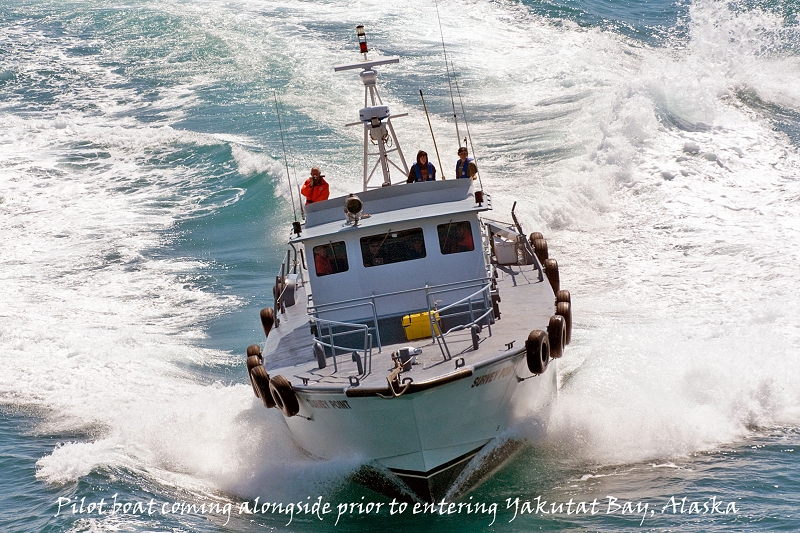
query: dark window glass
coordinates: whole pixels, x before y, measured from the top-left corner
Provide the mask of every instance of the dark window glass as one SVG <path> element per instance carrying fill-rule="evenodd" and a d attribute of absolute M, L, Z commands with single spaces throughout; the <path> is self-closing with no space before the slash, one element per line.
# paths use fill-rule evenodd
<path fill-rule="evenodd" d="M 361 238 L 360 243 L 364 267 L 369 267 L 406 261 L 424 258 L 426 254 L 423 232 L 421 228 L 391 232 Z"/>
<path fill-rule="evenodd" d="M 346 247 L 344 241 L 340 241 L 317 246 L 313 248 L 314 265 L 316 274 L 319 277 L 347 271 L 349 268 L 346 251 Z"/>
<path fill-rule="evenodd" d="M 450 254 L 470 251 L 474 251 L 474 244 L 470 221 L 464 221 L 462 222 L 452 222 L 445 224 L 438 225 L 437 229 L 441 254 Z"/>

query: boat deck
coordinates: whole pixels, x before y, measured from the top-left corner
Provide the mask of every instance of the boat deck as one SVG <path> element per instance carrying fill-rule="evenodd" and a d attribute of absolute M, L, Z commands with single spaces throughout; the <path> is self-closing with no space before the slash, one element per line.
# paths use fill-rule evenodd
<path fill-rule="evenodd" d="M 502 299 L 499 305 L 501 316 L 494 324 L 484 326 L 479 334 L 479 350 L 474 349 L 471 331 L 467 328 L 444 335 L 450 357 L 446 358 L 436 337 L 384 344 L 379 352 L 376 346 L 372 351 L 371 362 L 368 356 L 360 373 L 351 353 L 338 353 L 335 363 L 331 354 L 326 359 L 327 366 L 320 369 L 313 352 L 314 338 L 311 333 L 305 305 L 299 303 L 308 300 L 304 286 L 298 286 L 297 293 L 298 303 L 279 314 L 282 324 L 271 332 L 269 339 L 276 345 L 265 365 L 271 374 L 284 374 L 297 389 L 329 389 L 340 392 L 356 383 L 363 388 L 386 388 L 388 376 L 396 366 L 391 356 L 401 348 L 411 347 L 421 350 L 410 370 L 401 372 L 399 376 L 400 383 L 410 377 L 417 386 L 431 380 L 440 380 L 450 374 L 462 373 L 467 369 L 476 370 L 497 360 L 523 352 L 528 335 L 532 329 L 546 330 L 548 322 L 554 311 L 554 297 L 549 282 L 539 279 L 539 271 L 533 266 L 497 266 L 497 287 Z"/>

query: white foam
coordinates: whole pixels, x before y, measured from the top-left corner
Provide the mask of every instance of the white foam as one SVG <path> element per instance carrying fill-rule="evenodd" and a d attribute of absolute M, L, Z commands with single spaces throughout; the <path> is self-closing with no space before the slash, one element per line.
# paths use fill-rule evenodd
<path fill-rule="evenodd" d="M 795 260 L 800 250 L 800 234 L 794 215 L 800 188 L 792 177 L 800 166 L 797 149 L 763 117 L 733 102 L 731 95 L 745 79 L 760 94 L 770 94 L 771 83 L 793 69 L 795 59 L 762 53 L 761 43 L 743 38 L 732 48 L 728 41 L 736 26 L 744 23 L 752 36 L 776 23 L 774 18 L 733 14 L 722 3 L 694 3 L 692 40 L 686 49 L 644 50 L 640 69 L 619 94 L 591 170 L 598 179 L 618 179 L 611 208 L 616 225 L 580 235 L 557 232 L 564 245 L 562 284 L 573 290 L 577 342 L 564 359 L 571 377 L 562 391 L 551 428 L 562 443 L 576 443 L 582 454 L 600 462 L 624 462 L 675 456 L 713 447 L 742 437 L 754 426 L 797 425 L 800 421 L 795 383 L 800 379 L 798 305 L 788 288 L 797 285 Z M 660 109 L 700 127 L 689 131 L 654 123 L 642 129 L 637 124 Z M 663 182 L 663 172 L 669 172 L 675 179 Z"/>
<path fill-rule="evenodd" d="M 653 49 L 610 33 L 566 23 L 556 25 L 528 13 L 522 5 L 461 1 L 442 11 L 444 32 L 468 109 L 482 178 L 501 218 L 515 200 L 524 228 L 544 231 L 575 305 L 573 341 L 561 363 L 563 387 L 545 437 L 577 456 L 603 463 L 662 459 L 736 440 L 753 426 L 799 425 L 800 310 L 795 299 L 800 240 L 796 219 L 798 150 L 761 114 L 736 102 L 736 91 L 744 82 L 764 100 L 798 109 L 797 58 L 770 52 L 762 38 L 780 36 L 780 21 L 767 13 L 735 14 L 721 3 L 703 1 L 692 4 L 691 41 Z M 356 466 L 358 458 L 323 464 L 307 458 L 292 443 L 278 412 L 264 410 L 246 385 L 208 384 L 188 364 L 225 364 L 232 355 L 196 347 L 201 321 L 236 306 L 234 299 L 198 290 L 188 282 L 206 266 L 199 260 L 158 258 L 148 251 L 163 245 L 159 233 L 180 219 L 239 200 L 241 190 L 216 191 L 201 170 L 153 162 L 178 144 L 211 145 L 228 142 L 241 175 L 266 172 L 286 183 L 277 137 L 261 155 L 252 139 L 202 135 L 171 128 L 174 121 L 190 114 L 199 88 L 233 76 L 260 89 L 267 79 L 279 85 L 291 157 L 301 178 L 312 164 L 322 164 L 335 193 L 347 192 L 361 183 L 360 130 L 344 128 L 364 101 L 355 73 L 333 74 L 332 65 L 356 60 L 353 35 L 334 29 L 364 22 L 376 56 L 397 47 L 406 55 L 400 66 L 381 69 L 384 99 L 395 112 L 412 112 L 395 123 L 408 155 L 421 148 L 433 154 L 426 118 L 419 110 L 417 85 L 426 90 L 445 171 L 452 172 L 455 151 L 436 24 L 407 24 L 436 16 L 429 2 L 366 2 L 367 20 L 355 21 L 344 4 L 268 4 L 245 0 L 225 7 L 213 2 L 157 6 L 227 45 L 232 60 L 186 63 L 185 82 L 159 92 L 154 104 L 120 83 L 120 75 L 64 52 L 67 45 L 21 27 L 8 31 L 4 43 L 15 42 L 14 75 L 35 77 L 52 68 L 70 73 L 59 110 L 26 115 L 0 111 L 1 348 L 0 398 L 3 403 L 38 408 L 52 431 L 88 431 L 89 441 L 66 442 L 38 462 L 39 476 L 53 483 L 68 482 L 97 470 L 126 468 L 167 485 L 210 487 L 252 496 L 265 492 L 289 499 L 314 493 Z M 175 58 L 154 56 L 134 73 L 167 72 Z M 158 117 L 146 126 L 134 118 L 138 110 Z M 109 44 L 113 54 L 124 58 L 126 42 Z M 683 129 L 665 124 L 664 115 L 683 122 Z M 304 133 L 307 125 L 318 125 L 323 135 Z M 78 104 L 88 101 L 97 106 L 89 113 Z M 63 163 L 78 152 L 86 157 Z"/>

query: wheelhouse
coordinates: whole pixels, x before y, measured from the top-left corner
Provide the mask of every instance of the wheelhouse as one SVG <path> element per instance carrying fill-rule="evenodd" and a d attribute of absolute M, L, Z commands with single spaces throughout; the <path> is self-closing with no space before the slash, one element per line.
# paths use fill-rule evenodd
<path fill-rule="evenodd" d="M 491 265 L 479 213 L 489 209 L 488 200 L 476 202 L 471 180 L 452 180 L 398 185 L 365 191 L 358 196 L 363 206 L 363 214 L 357 220 L 349 219 L 343 207 L 347 198 L 337 198 L 307 206 L 305 227 L 291 242 L 302 244 L 307 259 L 308 279 L 308 308 L 313 328 L 320 340 L 328 349 L 341 348 L 369 351 L 387 344 L 394 344 L 410 338 L 404 327 L 410 316 L 423 315 L 423 320 L 430 321 L 429 333 L 480 324 L 489 324 L 491 304 Z M 341 337 L 337 340 L 324 337 L 334 334 Z"/>

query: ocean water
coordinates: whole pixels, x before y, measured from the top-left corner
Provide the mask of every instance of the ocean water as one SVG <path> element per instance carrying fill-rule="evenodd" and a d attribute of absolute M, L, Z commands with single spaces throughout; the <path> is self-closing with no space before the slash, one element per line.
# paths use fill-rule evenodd
<path fill-rule="evenodd" d="M 415 531 L 800 531 L 800 61 L 800 3 L 793 1 L 476 1 L 357 1 L 3 0 L 0 11 L 0 531 L 35 532 Z M 394 123 L 406 152 L 434 151 L 417 91 L 424 90 L 445 173 L 452 173 L 457 143 L 442 51 L 443 38 L 464 105 L 483 184 L 492 195 L 496 218 L 507 218 L 514 201 L 525 231 L 543 231 L 574 301 L 574 338 L 559 367 L 560 394 L 542 423 L 526 418 L 505 437 L 523 444 L 500 468 L 471 490 L 433 510 L 391 507 L 391 501 L 349 480 L 360 460 L 316 461 L 295 447 L 278 411 L 263 409 L 247 382 L 243 351 L 262 337 L 257 310 L 266 305 L 293 216 L 289 180 L 303 179 L 312 165 L 321 165 L 335 195 L 360 188 L 361 133 L 345 127 L 360 106 L 363 91 L 354 73 L 334 73 L 331 66 L 358 60 L 354 27 L 364 23 L 374 56 L 400 55 L 401 64 L 381 68 L 382 96 L 395 112 L 410 113 Z M 288 177 L 276 114 L 277 100 L 287 144 Z M 255 499 L 284 506 L 249 515 Z"/>

